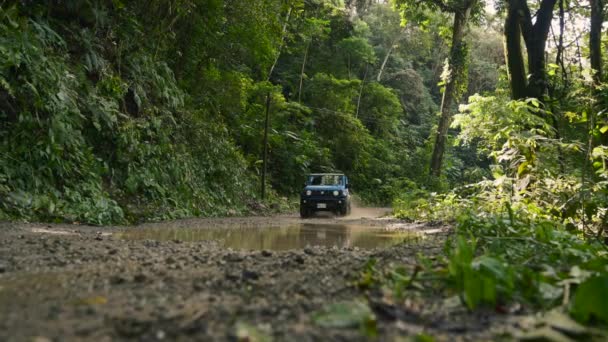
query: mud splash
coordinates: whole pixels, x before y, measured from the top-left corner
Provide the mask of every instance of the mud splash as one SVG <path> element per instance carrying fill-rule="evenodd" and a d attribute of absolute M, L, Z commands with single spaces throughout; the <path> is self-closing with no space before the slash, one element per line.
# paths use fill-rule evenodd
<path fill-rule="evenodd" d="M 362 225 L 348 224 L 317 224 L 303 223 L 282 227 L 262 227 L 202 228 L 178 228 L 142 227 L 123 230 L 116 235 L 122 239 L 133 240 L 149 240 L 189 242 L 210 241 L 216 242 L 222 247 L 240 250 L 285 250 L 300 249 L 308 246 L 339 247 L 355 247 L 365 249 L 388 247 L 407 240 L 414 240 L 422 238 L 421 234 L 410 231 L 392 230 Z"/>

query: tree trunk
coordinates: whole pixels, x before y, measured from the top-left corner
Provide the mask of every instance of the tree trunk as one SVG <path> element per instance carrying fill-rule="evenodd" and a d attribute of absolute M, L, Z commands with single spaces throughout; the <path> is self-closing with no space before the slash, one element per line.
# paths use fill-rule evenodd
<path fill-rule="evenodd" d="M 508 71 L 512 99 L 522 99 L 526 97 L 527 82 L 521 42 L 521 28 L 519 23 L 518 10 L 518 0 L 510 0 L 504 28 L 506 62 Z"/>
<path fill-rule="evenodd" d="M 559 0 L 559 24 L 560 28 L 559 39 L 556 58 L 556 64 L 560 66 L 562 71 L 562 80 L 567 88 L 568 77 L 567 70 L 565 66 L 564 57 L 564 43 L 565 21 L 565 11 L 564 4 L 565 0 Z"/>
<path fill-rule="evenodd" d="M 311 41 L 312 41 L 312 37 L 307 44 L 303 61 L 301 69 L 301 73 L 300 77 L 298 95 L 298 103 L 301 103 L 301 97 L 302 93 L 303 81 L 304 73 L 308 55 L 309 50 Z"/>
<path fill-rule="evenodd" d="M 467 75 L 462 75 L 465 64 L 463 53 L 464 51 L 464 38 L 466 31 L 466 27 L 472 6 L 474 2 L 470 2 L 465 9 L 454 14 L 453 31 L 452 41 L 448 63 L 449 74 L 443 94 L 441 106 L 441 116 L 438 126 L 436 139 L 431 160 L 430 174 L 434 177 L 439 177 L 441 173 L 442 162 L 444 153 L 448 130 L 452 119 L 452 106 L 455 100 L 457 100 L 459 91 L 458 87 L 463 79 Z"/>
<path fill-rule="evenodd" d="M 532 21 L 532 17 L 526 0 L 509 0 L 505 25 L 505 35 L 507 51 L 507 65 L 509 70 L 512 98 L 517 99 L 532 97 L 541 99 L 547 91 L 546 62 L 545 51 L 546 43 L 550 29 L 556 0 L 542 0 L 539 9 L 536 13 L 534 25 Z M 526 75 L 521 47 L 521 36 L 523 36 L 528 56 L 528 79 L 526 80 Z"/>
<path fill-rule="evenodd" d="M 527 45 L 529 77 L 526 96 L 541 99 L 547 90 L 547 83 L 545 65 L 545 41 L 538 39 L 531 39 Z"/>
<path fill-rule="evenodd" d="M 591 7 L 590 40 L 589 44 L 590 48 L 590 58 L 591 68 L 595 71 L 594 77 L 595 83 L 598 84 L 602 81 L 602 67 L 601 44 L 601 34 L 603 19 L 603 5 L 602 0 L 590 0 Z"/>
<path fill-rule="evenodd" d="M 589 41 L 590 53 L 590 59 L 591 67 L 594 71 L 593 79 L 596 86 L 600 85 L 602 82 L 602 63 L 601 38 L 603 19 L 603 0 L 590 0 L 591 8 L 590 43 Z M 603 145 L 608 145 L 608 131 L 600 135 L 600 143 Z M 596 90 L 596 99 L 599 100 L 600 96 Z M 595 107 L 599 107 L 597 103 Z M 595 109 L 599 111 L 599 108 Z"/>
<path fill-rule="evenodd" d="M 355 117 L 358 117 L 363 90 L 367 75 L 368 74 L 369 64 L 366 64 L 366 67 L 363 79 L 361 82 L 357 103 L 356 112 Z"/>
<path fill-rule="evenodd" d="M 267 78 L 267 80 L 271 80 L 270 79 L 278 61 L 280 57 L 283 46 L 285 41 L 287 28 L 292 10 L 291 6 L 288 10 L 282 30 L 282 34 L 281 41 L 279 47 L 278 52 L 272 65 L 269 71 Z"/>
<path fill-rule="evenodd" d="M 377 82 L 380 82 L 382 75 L 387 63 L 390 56 L 391 55 L 395 45 L 400 38 L 401 40 L 401 34 L 405 31 L 400 31 L 398 35 L 392 40 L 391 45 L 384 58 L 377 76 L 376 78 Z"/>
<path fill-rule="evenodd" d="M 391 46 L 388 51 L 384 59 L 380 69 L 376 78 L 377 82 L 380 82 L 384 69 L 391 54 L 393 50 L 393 46 Z"/>
<path fill-rule="evenodd" d="M 519 0 L 518 12 L 520 15 L 520 23 L 528 55 L 528 71 L 529 77 L 527 93 L 527 97 L 532 97 L 540 99 L 547 93 L 547 85 L 545 51 L 546 43 L 551 26 L 553 15 L 553 10 L 557 0 L 542 0 L 539 8 L 535 15 L 536 21 L 532 25 L 532 16 L 528 7 L 526 0 Z"/>

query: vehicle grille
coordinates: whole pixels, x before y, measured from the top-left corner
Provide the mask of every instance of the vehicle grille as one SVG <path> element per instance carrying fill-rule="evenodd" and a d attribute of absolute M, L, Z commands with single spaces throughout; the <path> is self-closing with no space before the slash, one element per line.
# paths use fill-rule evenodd
<path fill-rule="evenodd" d="M 334 197 L 333 195 L 333 191 L 326 190 L 320 191 L 315 190 L 317 191 L 312 191 L 312 195 L 314 196 L 323 197 Z"/>

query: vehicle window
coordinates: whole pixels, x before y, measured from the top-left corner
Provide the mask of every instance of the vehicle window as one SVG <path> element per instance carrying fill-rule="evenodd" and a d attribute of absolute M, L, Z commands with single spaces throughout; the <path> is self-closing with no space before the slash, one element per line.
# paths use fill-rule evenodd
<path fill-rule="evenodd" d="M 313 175 L 315 176 L 310 176 L 308 182 L 309 185 L 342 185 L 343 183 L 343 177 L 339 175 Z"/>

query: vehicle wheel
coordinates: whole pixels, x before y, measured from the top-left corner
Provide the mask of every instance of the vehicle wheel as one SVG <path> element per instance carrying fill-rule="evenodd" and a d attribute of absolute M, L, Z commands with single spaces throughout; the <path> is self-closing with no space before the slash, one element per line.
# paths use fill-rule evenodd
<path fill-rule="evenodd" d="M 307 218 L 309 217 L 311 213 L 310 210 L 304 207 L 300 207 L 300 217 L 303 218 Z"/>
<path fill-rule="evenodd" d="M 340 207 L 339 212 L 340 216 L 344 216 L 348 215 L 349 211 L 347 206 L 345 206 L 341 208 Z"/>

